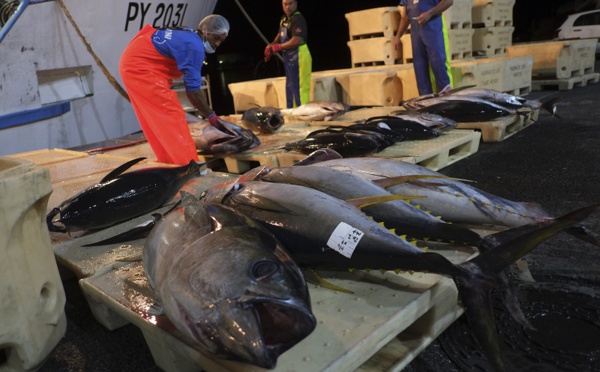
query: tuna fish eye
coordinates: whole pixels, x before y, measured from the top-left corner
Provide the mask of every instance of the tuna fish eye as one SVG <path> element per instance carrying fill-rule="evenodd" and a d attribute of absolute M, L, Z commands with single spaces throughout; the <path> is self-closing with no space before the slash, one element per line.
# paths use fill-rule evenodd
<path fill-rule="evenodd" d="M 250 273 L 253 278 L 257 280 L 261 280 L 266 278 L 272 275 L 278 271 L 279 267 L 275 262 L 268 260 L 261 260 L 253 263 L 253 264 L 250 270 Z"/>

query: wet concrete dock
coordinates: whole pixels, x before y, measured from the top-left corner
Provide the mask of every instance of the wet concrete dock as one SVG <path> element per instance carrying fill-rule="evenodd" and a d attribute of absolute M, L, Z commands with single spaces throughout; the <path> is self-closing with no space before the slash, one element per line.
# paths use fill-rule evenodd
<path fill-rule="evenodd" d="M 477 153 L 440 171 L 450 176 L 472 180 L 478 188 L 512 200 L 538 202 L 554 215 L 560 215 L 599 201 L 600 176 L 600 82 L 560 92 L 561 98 L 557 105 L 562 120 L 541 111 L 538 121 L 502 142 L 494 143 L 481 143 Z M 94 319 L 75 279 L 63 281 L 67 297 L 66 312 L 68 322 L 66 335 L 39 371 L 158 371 L 139 328 L 131 325 L 112 331 L 107 330 Z M 565 288 L 591 295 L 591 307 L 599 308 L 600 300 L 594 297 L 600 292 L 600 248 L 580 241 L 563 232 L 542 244 L 525 258 L 536 284 Z M 458 339 L 452 337 L 439 337 L 404 370 L 412 372 L 429 371 L 461 371 L 474 365 L 461 359 L 477 360 L 469 351 L 460 352 L 451 344 Z M 510 365 L 519 370 L 566 370 L 563 365 L 549 366 L 538 357 L 527 359 L 529 352 L 517 345 L 515 354 L 523 358 L 520 365 Z M 580 371 L 590 370 L 599 357 L 597 352 L 583 351 L 579 356 L 590 363 L 580 365 L 581 359 L 570 366 Z M 584 224 L 592 230 L 600 232 L 600 213 L 595 213 Z M 590 334 L 600 340 L 600 328 L 597 317 L 589 326 Z M 532 99 L 555 93 L 556 91 L 531 92 L 526 98 Z M 444 333 L 453 334 L 462 332 L 458 321 Z M 568 316 L 568 305 L 563 305 L 559 312 Z M 575 302 L 570 305 L 574 311 L 581 305 Z"/>

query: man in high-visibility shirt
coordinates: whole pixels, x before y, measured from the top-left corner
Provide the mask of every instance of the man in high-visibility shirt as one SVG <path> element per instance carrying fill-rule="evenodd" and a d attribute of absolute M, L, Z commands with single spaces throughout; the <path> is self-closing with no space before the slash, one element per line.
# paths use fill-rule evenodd
<path fill-rule="evenodd" d="M 291 108 L 308 103 L 310 96 L 310 90 L 312 66 L 312 58 L 310 52 L 306 43 L 307 39 L 307 26 L 305 18 L 297 9 L 297 0 L 282 0 L 283 9 L 285 14 L 281 19 L 279 32 L 272 43 L 267 46 L 264 51 L 265 61 L 269 61 L 273 54 L 282 51 L 286 76 L 286 90 L 287 108 Z"/>

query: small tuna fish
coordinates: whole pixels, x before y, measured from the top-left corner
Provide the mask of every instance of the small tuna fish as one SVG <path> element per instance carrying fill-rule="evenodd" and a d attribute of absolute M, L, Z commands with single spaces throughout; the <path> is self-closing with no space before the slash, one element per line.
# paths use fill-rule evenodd
<path fill-rule="evenodd" d="M 62 232 L 105 228 L 152 211 L 160 207 L 175 196 L 182 186 L 190 180 L 201 175 L 201 166 L 192 160 L 188 165 L 179 167 L 161 167 L 147 168 L 124 173 L 127 169 L 146 158 L 137 158 L 126 163 L 117 168 L 104 177 L 100 182 L 91 186 L 65 201 L 51 211 L 46 218 L 49 231 Z M 59 219 L 53 219 L 59 214 Z"/>
<path fill-rule="evenodd" d="M 205 155 L 224 155 L 238 153 L 255 147 L 260 145 L 260 140 L 249 130 L 228 122 L 220 120 L 223 130 L 218 129 L 206 122 L 204 122 L 189 125 L 192 137 L 200 154 Z"/>
<path fill-rule="evenodd" d="M 291 116 L 301 120 L 314 121 L 328 121 L 333 120 L 349 110 L 349 106 L 345 103 L 330 101 L 313 101 L 306 104 L 293 108 L 280 110 L 282 114 Z"/>
<path fill-rule="evenodd" d="M 277 357 L 313 332 L 317 322 L 311 311 L 310 298 L 304 277 L 294 262 L 273 235 L 249 218 L 222 205 L 203 205 L 191 194 L 183 192 L 181 207 L 169 213 L 157 223 L 145 243 L 142 261 L 151 287 L 155 290 L 160 306 L 169 319 L 182 334 L 185 341 L 202 351 L 223 358 L 236 360 L 270 369 L 276 367 Z"/>

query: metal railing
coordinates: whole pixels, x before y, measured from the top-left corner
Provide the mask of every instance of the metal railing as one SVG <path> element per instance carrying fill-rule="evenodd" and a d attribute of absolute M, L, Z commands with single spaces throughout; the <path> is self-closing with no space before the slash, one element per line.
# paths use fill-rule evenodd
<path fill-rule="evenodd" d="M 0 42 L 1 42 L 24 10 L 27 6 L 31 0 L 14 0 L 12 1 L 0 1 Z"/>

